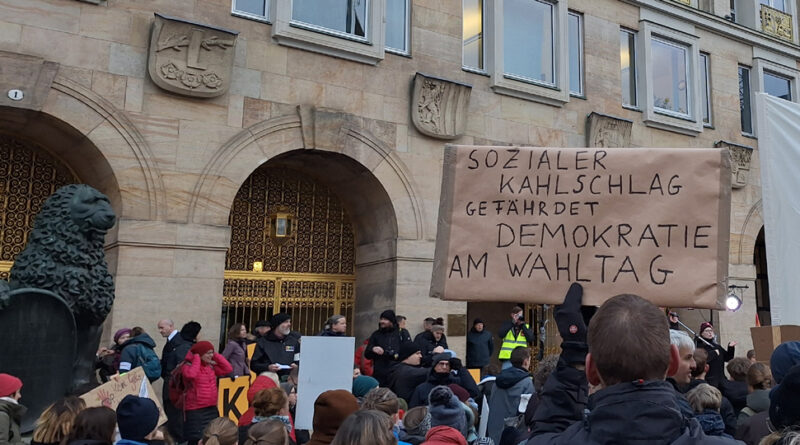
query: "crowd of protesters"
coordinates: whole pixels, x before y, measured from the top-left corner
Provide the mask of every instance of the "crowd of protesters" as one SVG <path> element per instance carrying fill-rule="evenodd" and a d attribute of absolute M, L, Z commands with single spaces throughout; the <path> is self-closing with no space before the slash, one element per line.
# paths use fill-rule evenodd
<path fill-rule="evenodd" d="M 294 428 L 301 336 L 291 329 L 291 316 L 282 312 L 256 324 L 250 334 L 244 324 L 231 325 L 221 354 L 210 342 L 200 340 L 201 325 L 191 321 L 178 330 L 170 319 L 157 323 L 158 332 L 166 341 L 158 360 L 153 339 L 140 326 L 116 331 L 113 346 L 98 350 L 96 365 L 99 382 L 141 366 L 151 381 L 161 377 L 166 424 L 158 429 L 159 411 L 152 399 L 127 395 L 114 410 L 103 407 L 87 408 L 81 397 L 69 396 L 54 402 L 41 414 L 29 443 L 36 445 L 147 445 L 176 444 L 201 445 L 279 445 L 502 444 L 697 444 L 800 445 L 800 342 L 783 342 L 768 359 L 735 357 L 735 341 L 720 347 L 711 323 L 703 323 L 694 339 L 675 325 L 677 317 L 634 295 L 617 295 L 598 308 L 582 308 L 582 288 L 575 283 L 553 313 L 562 340 L 560 356 L 544 356 L 532 371 L 530 347 L 535 341 L 534 330 L 525 322 L 522 308 L 515 306 L 495 337 L 478 318 L 467 335 L 467 353 L 464 361 L 449 348 L 442 319 L 425 318 L 422 332 L 412 339 L 405 325 L 407 319 L 388 309 L 380 314 L 378 328 L 355 352 L 352 390 L 324 391 L 315 401 L 311 432 Z M 0 445 L 21 445 L 22 381 L 13 376 L 0 373 Z M 218 378 L 256 373 L 246 397 L 250 408 L 239 418 L 238 425 L 218 415 Z M 346 336 L 347 318 L 336 314 L 325 323 L 320 336 Z M 255 343 L 252 359 L 248 359 L 247 344 Z M 467 369 L 481 369 L 478 382 Z"/>

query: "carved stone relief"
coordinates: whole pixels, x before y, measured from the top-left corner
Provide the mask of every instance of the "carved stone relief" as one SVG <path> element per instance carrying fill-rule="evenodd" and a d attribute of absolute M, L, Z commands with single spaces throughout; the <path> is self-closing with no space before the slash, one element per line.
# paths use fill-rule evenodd
<path fill-rule="evenodd" d="M 715 143 L 715 147 L 727 147 L 731 156 L 731 184 L 734 189 L 746 187 L 747 183 L 747 177 L 750 169 L 750 165 L 753 148 L 725 141 L 719 141 Z"/>
<path fill-rule="evenodd" d="M 148 62 L 148 70 L 151 78 L 156 85 L 170 92 L 195 97 L 215 97 L 223 94 L 228 90 L 232 76 L 233 63 L 238 32 L 196 23 L 156 13 L 150 44 Z"/>
<path fill-rule="evenodd" d="M 441 139 L 453 139 L 462 135 L 466 128 L 468 106 L 472 86 L 430 76 L 417 72 L 414 79 L 413 93 L 411 108 L 412 120 L 417 130 L 426 135 Z"/>
<path fill-rule="evenodd" d="M 631 142 L 632 121 L 598 113 L 592 111 L 587 118 L 587 147 L 609 148 L 614 147 L 629 147 Z"/>

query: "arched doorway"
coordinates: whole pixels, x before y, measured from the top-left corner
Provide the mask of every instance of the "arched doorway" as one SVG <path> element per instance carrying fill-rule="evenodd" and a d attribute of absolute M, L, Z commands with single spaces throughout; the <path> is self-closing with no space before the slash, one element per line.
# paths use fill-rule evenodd
<path fill-rule="evenodd" d="M 305 336 L 319 333 L 327 317 L 337 313 L 347 316 L 349 335 L 354 331 L 353 318 L 355 307 L 355 237 L 349 214 L 336 192 L 323 182 L 278 159 L 259 166 L 239 189 L 230 212 L 231 247 L 227 254 L 221 327 L 223 339 L 228 326 L 240 322 L 251 328 L 259 320 L 268 319 L 273 313 L 286 312 L 292 316 L 293 328 Z M 284 230 L 276 229 L 283 217 L 290 221 Z"/>
<path fill-rule="evenodd" d="M 15 258 L 25 247 L 36 216 L 49 196 L 62 186 L 81 182 L 77 175 L 62 161 L 38 144 L 10 134 L 0 132 L 0 279 L 7 280 L 9 271 Z"/>
<path fill-rule="evenodd" d="M 755 292 L 756 294 L 756 306 L 757 314 L 762 325 L 771 325 L 771 313 L 768 280 L 768 274 L 764 228 L 763 225 L 757 236 L 754 248 L 753 260 L 756 270 Z"/>

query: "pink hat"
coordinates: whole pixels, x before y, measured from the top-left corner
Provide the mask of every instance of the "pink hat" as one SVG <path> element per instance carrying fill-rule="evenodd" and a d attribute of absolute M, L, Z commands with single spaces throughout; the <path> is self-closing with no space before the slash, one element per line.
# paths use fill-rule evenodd
<path fill-rule="evenodd" d="M 21 380 L 18 378 L 9 374 L 4 373 L 0 373 L 0 397 L 7 397 L 12 395 L 22 388 L 23 384 Z"/>

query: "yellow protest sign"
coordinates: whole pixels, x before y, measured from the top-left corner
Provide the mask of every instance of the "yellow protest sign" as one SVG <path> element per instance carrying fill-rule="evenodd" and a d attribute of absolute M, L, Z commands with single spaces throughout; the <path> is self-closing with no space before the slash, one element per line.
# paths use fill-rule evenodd
<path fill-rule="evenodd" d="M 251 343 L 246 346 L 246 350 L 248 362 L 248 366 L 250 362 L 251 361 L 255 351 L 256 345 L 256 343 Z M 251 370 L 250 373 L 250 382 L 252 382 L 256 380 L 257 374 L 255 373 Z"/>
<path fill-rule="evenodd" d="M 104 406 L 116 410 L 118 405 L 126 395 L 132 395 L 149 398 L 154 401 L 159 411 L 159 425 L 165 423 L 167 419 L 160 402 L 156 396 L 154 391 L 142 368 L 138 367 L 122 375 L 116 375 L 111 377 L 110 381 L 80 396 L 85 402 L 88 407 Z"/>
<path fill-rule="evenodd" d="M 219 380 L 218 405 L 218 411 L 220 416 L 229 418 L 236 423 L 249 406 L 247 396 L 250 385 L 250 376 L 241 376 L 234 379 L 224 377 Z"/>

